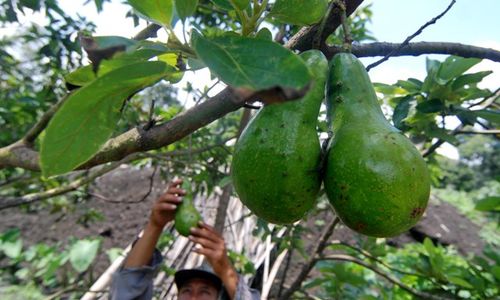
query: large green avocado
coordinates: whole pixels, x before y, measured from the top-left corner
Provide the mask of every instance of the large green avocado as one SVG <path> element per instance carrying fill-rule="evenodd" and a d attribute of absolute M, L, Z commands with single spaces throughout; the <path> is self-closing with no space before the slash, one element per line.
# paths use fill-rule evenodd
<path fill-rule="evenodd" d="M 307 94 L 301 99 L 278 104 L 269 104 L 262 108 L 248 124 L 237 143 L 233 158 L 231 175 L 235 189 L 243 203 L 256 215 L 269 222 L 279 224 L 289 224 L 302 218 L 314 205 L 321 182 L 319 175 L 320 145 L 316 129 L 318 115 L 321 103 L 324 98 L 325 84 L 328 71 L 328 62 L 321 52 L 314 50 L 310 50 L 301 54 L 302 59 L 306 62 L 313 76 L 312 84 Z"/>
<path fill-rule="evenodd" d="M 394 236 L 412 227 L 422 215 L 426 207 L 430 191 L 430 181 L 425 161 L 411 142 L 385 119 L 368 75 L 362 63 L 352 54 L 341 53 L 334 56 L 330 64 L 330 74 L 327 84 L 327 116 L 331 123 L 333 135 L 328 147 L 327 162 L 324 183 L 327 195 L 336 213 L 345 225 L 358 232 L 369 236 L 382 237 Z"/>
<path fill-rule="evenodd" d="M 182 185 L 182 189 L 186 190 L 186 195 L 184 195 L 182 203 L 178 206 L 175 213 L 174 226 L 178 233 L 186 237 L 190 235 L 190 229 L 198 226 L 198 222 L 202 220 L 200 213 L 198 212 L 193 203 L 193 194 L 190 183 L 185 181 Z"/>

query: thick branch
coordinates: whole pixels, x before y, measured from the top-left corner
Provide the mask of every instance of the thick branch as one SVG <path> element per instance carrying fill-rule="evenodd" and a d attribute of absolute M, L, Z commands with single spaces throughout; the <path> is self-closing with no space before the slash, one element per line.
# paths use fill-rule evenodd
<path fill-rule="evenodd" d="M 500 62 L 500 51 L 493 49 L 461 44 L 460 43 L 438 42 L 414 42 L 402 47 L 398 52 L 393 54 L 392 56 L 417 56 L 427 54 L 439 54 L 454 55 L 469 58 L 475 58 L 488 59 L 496 62 Z M 352 53 L 358 57 L 365 57 L 382 56 L 386 55 L 394 50 L 399 48 L 402 44 L 396 43 L 374 42 L 376 43 L 356 44 L 352 46 Z M 341 47 L 332 46 L 334 47 L 326 47 L 322 49 L 326 56 L 329 58 L 342 51 Z"/>
<path fill-rule="evenodd" d="M 428 299 L 437 300 L 450 299 L 447 298 L 436 296 L 418 291 L 406 285 L 396 278 L 393 277 L 374 266 L 367 263 L 354 257 L 348 255 L 342 254 L 332 254 L 334 255 L 323 256 L 314 261 L 316 262 L 322 260 L 330 260 L 345 261 L 354 263 L 362 266 L 373 271 L 374 272 L 387 280 L 421 299 Z"/>

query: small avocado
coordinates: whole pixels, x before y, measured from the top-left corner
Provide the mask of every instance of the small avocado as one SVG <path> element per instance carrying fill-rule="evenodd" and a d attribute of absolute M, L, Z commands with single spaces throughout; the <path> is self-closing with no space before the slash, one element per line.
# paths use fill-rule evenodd
<path fill-rule="evenodd" d="M 182 185 L 182 189 L 186 190 L 186 195 L 183 196 L 183 200 L 181 204 L 177 207 L 175 215 L 174 226 L 175 228 L 181 235 L 186 237 L 190 235 L 190 229 L 193 227 L 197 227 L 200 220 L 202 220 L 200 213 L 198 212 L 193 203 L 193 194 L 190 182 L 184 181 Z"/>

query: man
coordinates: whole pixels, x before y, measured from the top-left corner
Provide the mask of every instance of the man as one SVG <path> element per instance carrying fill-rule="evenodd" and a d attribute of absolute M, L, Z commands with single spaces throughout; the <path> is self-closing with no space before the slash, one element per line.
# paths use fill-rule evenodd
<path fill-rule="evenodd" d="M 161 254 L 155 247 L 165 225 L 174 219 L 176 207 L 182 202 L 182 197 L 186 192 L 179 187 L 182 183 L 181 179 L 172 181 L 165 193 L 158 198 L 153 206 L 151 215 L 141 238 L 136 241 L 124 262 L 123 266 L 114 274 L 109 298 L 115 300 L 140 299 L 151 299 L 153 295 L 153 279 L 161 264 L 163 259 Z M 256 300 L 261 298 L 257 290 L 248 288 L 242 277 L 237 274 L 228 257 L 223 237 L 210 226 L 201 222 L 197 228 L 191 228 L 191 234 L 188 238 L 199 246 L 194 252 L 205 256 L 212 270 L 205 268 L 179 271 L 175 274 L 175 280 L 178 290 L 178 299 L 216 300 L 225 298 L 240 300 Z"/>

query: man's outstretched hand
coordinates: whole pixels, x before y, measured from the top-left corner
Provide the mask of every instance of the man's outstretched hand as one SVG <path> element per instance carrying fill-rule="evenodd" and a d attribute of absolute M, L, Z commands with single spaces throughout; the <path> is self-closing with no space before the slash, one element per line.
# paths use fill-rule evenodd
<path fill-rule="evenodd" d="M 168 187 L 167 191 L 158 198 L 153 206 L 150 218 L 150 223 L 151 225 L 161 229 L 169 222 L 173 220 L 175 215 L 175 211 L 178 205 L 182 202 L 182 198 L 187 192 L 179 187 L 183 181 L 182 179 L 178 179 L 171 182 Z"/>
<path fill-rule="evenodd" d="M 233 300 L 237 288 L 238 280 L 238 276 L 227 255 L 227 251 L 223 237 L 212 227 L 200 221 L 199 227 L 191 229 L 191 234 L 188 238 L 199 246 L 194 252 L 204 255 L 216 274 L 221 278 L 227 291 Z"/>

